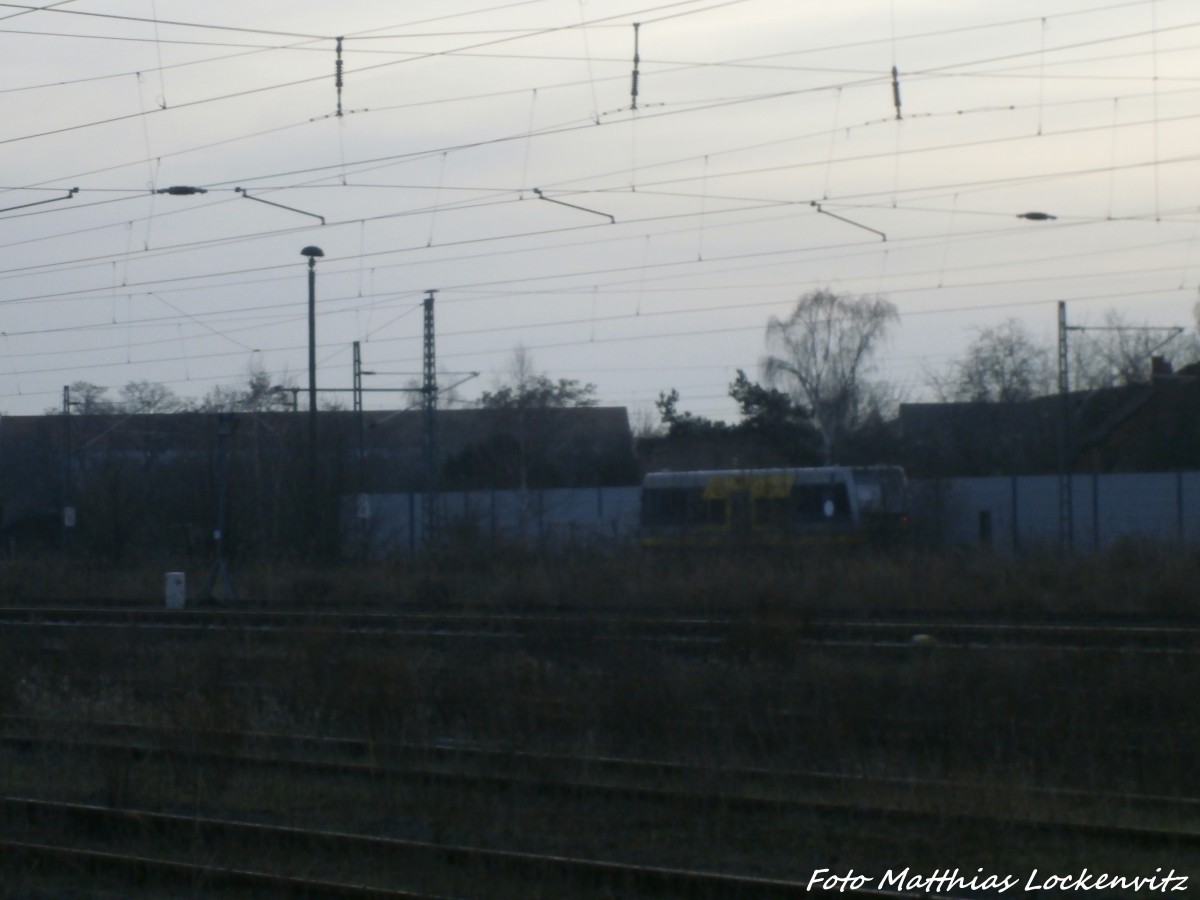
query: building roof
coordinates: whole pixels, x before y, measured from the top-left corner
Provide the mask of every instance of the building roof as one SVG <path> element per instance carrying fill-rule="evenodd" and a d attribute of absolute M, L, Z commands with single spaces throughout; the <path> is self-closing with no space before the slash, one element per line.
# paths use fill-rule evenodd
<path fill-rule="evenodd" d="M 1183 374 L 1156 378 L 1152 383 L 1068 394 L 1065 405 L 1058 394 L 1018 403 L 935 403 L 901 404 L 899 415 L 906 467 L 912 475 L 931 477 L 942 476 L 1051 473 L 1059 469 L 1061 427 L 1065 410 L 1065 449 L 1068 463 L 1073 470 L 1120 471 L 1152 471 L 1181 467 L 1200 467 L 1200 379 Z"/>
<path fill-rule="evenodd" d="M 222 414 L 234 425 L 226 447 L 232 456 L 251 452 L 276 461 L 302 457 L 307 453 L 309 419 L 307 413 L 269 411 L 225 414 L 192 412 L 138 415 L 0 416 L 0 454 L 11 477 L 0 477 L 0 492 L 9 497 L 28 492 L 44 497 L 49 491 L 48 483 L 60 482 L 65 458 L 69 455 L 78 471 L 115 459 L 144 469 L 178 457 L 215 454 Z M 473 487 L 508 487 L 512 484 L 486 483 L 489 474 L 511 482 L 503 467 L 481 465 L 492 457 L 505 457 L 517 446 L 527 467 L 534 464 L 547 486 L 637 482 L 628 412 L 622 407 L 574 407 L 523 410 L 461 409 L 438 410 L 435 419 L 435 454 L 442 471 L 469 469 Z M 317 418 L 319 455 L 327 466 L 337 459 L 371 490 L 419 490 L 425 485 L 424 416 L 421 410 L 394 411 L 320 411 Z M 364 466 L 358 470 L 360 424 Z"/>

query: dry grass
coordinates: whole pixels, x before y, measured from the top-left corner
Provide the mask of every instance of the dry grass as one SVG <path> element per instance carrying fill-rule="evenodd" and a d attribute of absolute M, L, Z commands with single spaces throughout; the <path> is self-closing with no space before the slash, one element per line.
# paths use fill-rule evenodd
<path fill-rule="evenodd" d="M 232 564 L 232 574 L 243 603 L 259 607 L 382 609 L 410 606 L 490 610 L 529 609 L 667 611 L 749 610 L 772 614 L 827 610 L 974 612 L 995 615 L 1195 615 L 1191 589 L 1200 574 L 1200 553 L 1195 548 L 1127 543 L 1099 556 L 1063 557 L 1035 554 L 1014 558 L 965 552 L 872 554 L 867 551 L 815 549 L 744 552 L 649 553 L 631 548 L 624 552 L 577 552 L 542 558 L 521 554 L 482 556 L 471 548 L 430 559 L 354 562 L 325 566 Z M 181 568 L 170 560 L 120 569 L 56 560 L 0 563 L 0 601 L 7 605 L 85 603 L 99 597 L 141 604 L 162 604 L 165 572 Z M 209 571 L 187 571 L 189 598 L 198 602 Z"/>
<path fill-rule="evenodd" d="M 729 645 L 709 650 L 611 638 L 602 622 L 564 632 L 553 625 L 510 642 L 363 641 L 351 634 L 260 638 L 222 634 L 183 642 L 74 631 L 34 647 L 15 631 L 1 633 L 0 712 L 51 717 L 63 728 L 92 718 L 153 724 L 167 760 L 156 769 L 116 756 L 63 780 L 58 760 L 9 767 L 1 791 L 49 791 L 106 802 L 135 802 L 157 808 L 220 808 L 287 821 L 313 821 L 428 839 L 476 841 L 682 865 L 720 851 L 748 870 L 793 871 L 887 853 L 914 866 L 1038 865 L 1076 871 L 1128 851 L 1127 859 L 1159 859 L 1125 848 L 1046 843 L 994 847 L 996 836 L 951 825 L 955 813 L 991 810 L 1032 817 L 1047 810 L 1013 800 L 1013 788 L 1036 786 L 1194 796 L 1200 783 L 1191 755 L 1200 663 L 1194 656 L 1100 652 L 965 652 L 934 646 L 893 653 L 849 652 L 811 646 L 794 624 L 823 609 L 1094 615 L 1189 615 L 1200 561 L 1194 552 L 1127 547 L 1092 559 L 1003 558 L 969 555 L 818 556 L 795 558 L 578 556 L 546 561 L 513 558 L 451 566 L 384 563 L 307 571 L 234 569 L 244 594 L 256 605 L 360 608 L 425 607 L 494 610 L 752 611 Z M 196 770 L 180 762 L 202 731 L 280 731 L 365 738 L 377 744 L 455 737 L 502 748 L 676 759 L 699 764 L 716 784 L 721 766 L 813 768 L 986 783 L 993 791 L 924 790 L 910 802 L 946 813 L 946 828 L 883 834 L 870 825 L 823 834 L 800 856 L 788 857 L 786 842 L 727 812 L 668 826 L 643 809 L 597 808 L 570 813 L 588 821 L 573 825 L 544 801 L 407 790 L 402 794 L 283 779 L 252 780 L 235 768 Z M 93 593 L 157 603 L 162 571 L 77 572 L 25 566 L 0 569 L 0 588 L 7 602 L 80 602 Z"/>

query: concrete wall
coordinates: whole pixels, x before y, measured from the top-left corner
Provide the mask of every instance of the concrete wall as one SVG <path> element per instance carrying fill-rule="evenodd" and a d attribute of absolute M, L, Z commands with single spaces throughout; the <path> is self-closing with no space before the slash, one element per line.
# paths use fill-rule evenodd
<path fill-rule="evenodd" d="M 1003 552 L 1058 545 L 1060 530 L 1059 479 L 1055 476 L 1020 476 L 915 481 L 910 484 L 913 516 L 935 538 L 955 545 L 988 545 Z M 1069 478 L 1073 549 L 1080 552 L 1099 551 L 1122 539 L 1200 543 L 1200 472 L 1175 472 L 1165 473 L 1075 475 Z"/>
<path fill-rule="evenodd" d="M 536 547 L 635 540 L 637 534 L 640 502 L 640 486 L 519 491 L 450 492 L 435 495 L 437 521 L 441 527 L 457 538 L 475 541 L 485 548 L 514 542 Z M 365 549 L 373 557 L 417 552 L 423 543 L 423 494 L 403 494 L 369 495 L 365 511 L 362 499 L 348 498 L 345 513 L 347 548 Z"/>
<path fill-rule="evenodd" d="M 436 494 L 438 523 L 457 537 L 477 542 L 485 548 L 510 543 L 550 547 L 584 543 L 632 541 L 638 536 L 640 487 L 614 487 L 526 491 L 485 491 Z M 917 533 L 936 544 L 987 546 L 1001 553 L 1059 546 L 1059 479 L 1054 475 L 911 480 L 909 484 L 910 510 Z M 1071 477 L 1073 550 L 1084 553 L 1102 549 L 1124 539 L 1200 544 L 1200 472 L 1080 475 Z M 343 511 L 347 552 L 381 556 L 414 553 L 422 547 L 423 495 L 413 494 L 370 495 L 365 502 L 348 497 Z"/>

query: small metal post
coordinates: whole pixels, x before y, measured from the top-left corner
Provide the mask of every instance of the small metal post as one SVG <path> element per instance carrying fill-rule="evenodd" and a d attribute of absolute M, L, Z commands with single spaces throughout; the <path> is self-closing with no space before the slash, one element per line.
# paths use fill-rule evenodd
<path fill-rule="evenodd" d="M 217 523 L 214 535 L 216 547 L 216 563 L 200 596 L 215 601 L 214 589 L 219 579 L 228 599 L 237 601 L 238 595 L 227 566 L 224 549 L 225 540 L 226 501 L 228 490 L 228 460 L 227 441 L 237 429 L 238 421 L 233 413 L 222 413 L 218 415 L 217 436 L 217 463 L 218 497 Z"/>

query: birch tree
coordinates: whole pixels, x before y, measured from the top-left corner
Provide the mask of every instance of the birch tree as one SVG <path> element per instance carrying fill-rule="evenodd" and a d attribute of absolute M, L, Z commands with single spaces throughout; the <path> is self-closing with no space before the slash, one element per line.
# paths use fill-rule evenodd
<path fill-rule="evenodd" d="M 820 439 L 825 464 L 833 463 L 846 436 L 865 419 L 872 409 L 871 398 L 878 393 L 869 378 L 875 369 L 877 353 L 899 319 L 897 308 L 883 297 L 840 294 L 822 288 L 801 296 L 791 314 L 783 319 L 771 316 L 766 331 L 767 356 L 763 359 L 763 370 L 768 383 L 782 389 L 809 410 Z"/>

